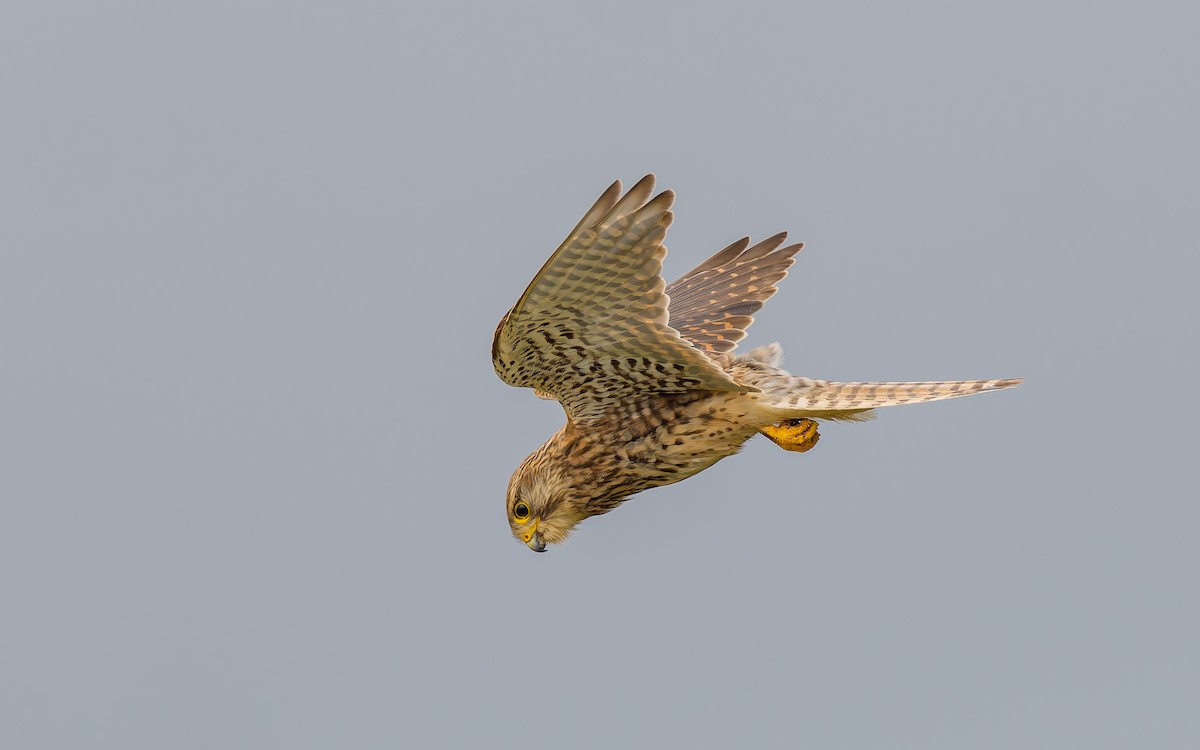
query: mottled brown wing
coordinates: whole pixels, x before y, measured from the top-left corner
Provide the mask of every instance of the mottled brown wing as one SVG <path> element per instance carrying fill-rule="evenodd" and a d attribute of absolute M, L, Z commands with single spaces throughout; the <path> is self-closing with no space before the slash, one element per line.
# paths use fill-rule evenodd
<path fill-rule="evenodd" d="M 651 199 L 655 179 L 649 174 L 620 199 L 619 181 L 605 192 L 535 277 L 516 305 L 500 322 L 493 341 L 492 356 L 497 374 L 510 385 L 533 388 L 560 400 L 572 420 L 589 421 L 634 394 L 653 392 L 666 393 L 696 390 L 747 391 L 669 325 L 661 266 L 666 250 L 662 242 L 674 215 L 669 211 L 675 196 L 668 190 Z"/>
<path fill-rule="evenodd" d="M 787 235 L 785 231 L 752 246 L 748 237 L 733 243 L 666 288 L 669 299 L 669 323 L 686 339 L 701 349 L 714 352 L 728 352 L 734 349 L 754 320 L 753 316 L 777 290 L 777 285 L 787 274 L 796 254 L 804 247 L 802 243 L 782 247 Z"/>

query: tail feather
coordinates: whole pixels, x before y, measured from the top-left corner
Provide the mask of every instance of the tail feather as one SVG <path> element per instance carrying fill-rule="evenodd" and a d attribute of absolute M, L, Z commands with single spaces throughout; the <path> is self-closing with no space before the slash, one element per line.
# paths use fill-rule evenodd
<path fill-rule="evenodd" d="M 809 417 L 855 421 L 870 417 L 866 412 L 879 407 L 936 401 L 1010 388 L 1023 382 L 1022 378 L 965 381 L 923 382 L 859 382 L 841 383 L 794 378 L 794 387 L 775 402 L 777 407 Z"/>

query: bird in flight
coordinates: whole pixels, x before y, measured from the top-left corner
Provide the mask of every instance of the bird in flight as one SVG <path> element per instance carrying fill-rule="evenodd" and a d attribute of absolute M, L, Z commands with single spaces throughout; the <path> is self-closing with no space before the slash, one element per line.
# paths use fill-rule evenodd
<path fill-rule="evenodd" d="M 940 382 L 831 382 L 793 375 L 782 369 L 782 349 L 775 343 L 741 354 L 732 353 L 758 311 L 775 292 L 803 244 L 786 245 L 784 232 L 752 245 L 743 237 L 668 286 L 661 275 L 665 234 L 672 221 L 673 191 L 654 194 L 654 175 L 647 175 L 622 196 L 620 181 L 614 182 L 587 212 L 498 325 L 491 349 L 498 376 L 512 386 L 533 388 L 537 396 L 562 403 L 567 424 L 522 462 L 508 483 L 506 516 L 515 537 L 537 552 L 564 540 L 583 519 L 613 510 L 636 492 L 682 480 L 737 452 L 747 440 L 760 432 L 785 450 L 805 452 L 819 439 L 816 420 L 862 421 L 877 407 L 941 400 L 1017 386 L 1023 379 Z"/>

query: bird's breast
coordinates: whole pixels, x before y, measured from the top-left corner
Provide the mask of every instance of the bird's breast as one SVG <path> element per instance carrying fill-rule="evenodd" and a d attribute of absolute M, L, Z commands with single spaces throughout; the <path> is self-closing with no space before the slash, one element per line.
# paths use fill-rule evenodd
<path fill-rule="evenodd" d="M 626 471 L 653 486 L 675 482 L 693 475 L 721 459 L 737 452 L 743 443 L 757 431 L 748 416 L 740 394 L 707 393 L 701 394 L 659 395 L 628 406 L 605 432 L 615 438 L 610 446 L 614 456 L 621 461 Z"/>

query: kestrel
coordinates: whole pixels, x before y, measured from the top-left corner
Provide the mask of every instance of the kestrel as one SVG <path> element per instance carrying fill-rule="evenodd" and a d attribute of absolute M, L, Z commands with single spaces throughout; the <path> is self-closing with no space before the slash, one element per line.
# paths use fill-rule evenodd
<path fill-rule="evenodd" d="M 668 287 L 661 276 L 665 234 L 672 221 L 673 191 L 654 195 L 654 176 L 648 174 L 621 197 L 621 182 L 614 182 L 588 211 L 538 273 L 495 331 L 491 355 L 498 376 L 512 386 L 533 388 L 539 397 L 560 401 L 567 415 L 567 424 L 522 462 L 510 480 L 505 505 L 512 534 L 537 553 L 564 540 L 583 519 L 613 510 L 636 492 L 686 479 L 737 451 L 758 432 L 788 451 L 810 450 L 819 439 L 816 420 L 863 421 L 878 407 L 939 400 L 1013 387 L 1022 379 L 939 382 L 830 382 L 795 376 L 782 369 L 782 349 L 775 343 L 738 355 L 732 353 L 765 301 L 773 296 L 803 244 L 785 245 L 786 232 L 751 245 L 748 237 L 731 244 Z"/>

